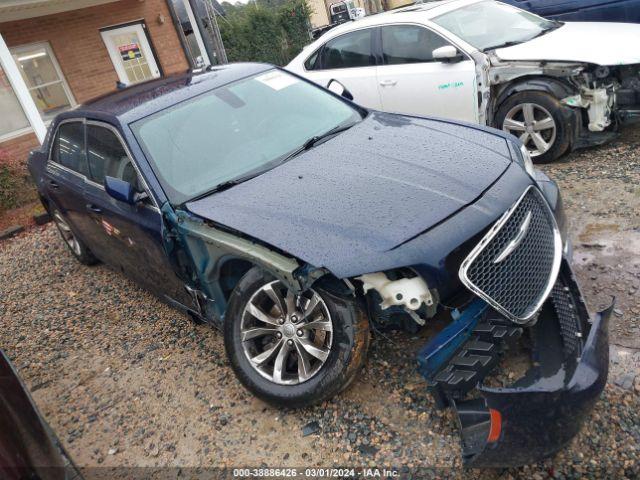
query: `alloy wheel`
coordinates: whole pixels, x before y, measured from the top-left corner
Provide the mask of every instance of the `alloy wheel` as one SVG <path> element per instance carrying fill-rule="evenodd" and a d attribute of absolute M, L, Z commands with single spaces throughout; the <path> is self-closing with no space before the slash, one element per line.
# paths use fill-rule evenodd
<path fill-rule="evenodd" d="M 80 244 L 68 224 L 64 219 L 59 212 L 55 211 L 53 215 L 53 218 L 60 232 L 63 239 L 67 244 L 74 254 L 79 257 L 82 253 Z"/>
<path fill-rule="evenodd" d="M 545 153 L 552 147 L 556 137 L 557 129 L 555 121 L 547 109 L 537 104 L 531 103 L 523 103 L 515 106 L 506 114 L 503 124 L 503 130 L 518 137 L 533 157 L 539 156 Z"/>
<path fill-rule="evenodd" d="M 319 294 L 311 289 L 297 296 L 281 282 L 276 280 L 266 284 L 256 291 L 248 301 L 243 311 L 240 328 L 242 346 L 245 355 L 252 367 L 262 376 L 275 383 L 283 385 L 295 385 L 306 381 L 315 376 L 325 363 L 330 353 L 333 339 L 333 326 L 330 314 L 326 304 Z"/>

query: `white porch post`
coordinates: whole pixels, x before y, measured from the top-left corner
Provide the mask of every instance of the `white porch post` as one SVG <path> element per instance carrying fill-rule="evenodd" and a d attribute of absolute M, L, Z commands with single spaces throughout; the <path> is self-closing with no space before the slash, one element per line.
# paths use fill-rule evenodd
<path fill-rule="evenodd" d="M 13 58 L 1 34 L 0 35 L 0 64 L 12 87 L 24 112 L 40 143 L 43 144 L 47 129 L 33 100 Z"/>

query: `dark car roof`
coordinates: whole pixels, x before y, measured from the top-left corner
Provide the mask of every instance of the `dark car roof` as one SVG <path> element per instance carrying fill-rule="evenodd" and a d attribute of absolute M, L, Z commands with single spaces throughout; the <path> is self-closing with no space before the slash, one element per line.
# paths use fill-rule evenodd
<path fill-rule="evenodd" d="M 217 66 L 203 72 L 191 72 L 169 76 L 122 89 L 90 101 L 70 111 L 60 114 L 59 118 L 83 117 L 118 120 L 123 123 L 129 123 L 204 92 L 208 91 L 240 79 L 274 68 L 272 65 L 253 63 L 238 63 Z"/>

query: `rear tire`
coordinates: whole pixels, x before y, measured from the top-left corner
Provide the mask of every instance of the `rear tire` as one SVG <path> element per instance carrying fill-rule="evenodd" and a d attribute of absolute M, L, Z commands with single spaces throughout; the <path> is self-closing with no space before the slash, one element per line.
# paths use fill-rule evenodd
<path fill-rule="evenodd" d="M 81 263 L 85 265 L 93 265 L 99 263 L 98 259 L 93 254 L 87 246 L 80 240 L 59 210 L 54 207 L 51 211 L 51 217 L 61 235 L 64 242 L 74 257 Z"/>
<path fill-rule="evenodd" d="M 548 163 L 557 159 L 569 149 L 571 143 L 572 133 L 567 124 L 563 110 L 569 108 L 562 105 L 558 99 L 547 93 L 536 91 L 525 91 L 514 94 L 506 99 L 499 108 L 496 114 L 496 126 L 501 129 L 518 137 L 530 152 L 533 162 L 538 163 Z"/>
<path fill-rule="evenodd" d="M 225 349 L 232 367 L 240 382 L 257 397 L 275 406 L 297 408 L 308 406 L 330 398 L 346 388 L 355 378 L 365 361 L 369 343 L 368 319 L 361 303 L 352 297 L 341 296 L 323 289 L 310 289 L 296 298 L 284 284 L 260 268 L 254 267 L 246 273 L 232 292 L 225 317 L 224 330 Z M 312 352 L 323 359 L 316 357 L 307 352 Z"/>

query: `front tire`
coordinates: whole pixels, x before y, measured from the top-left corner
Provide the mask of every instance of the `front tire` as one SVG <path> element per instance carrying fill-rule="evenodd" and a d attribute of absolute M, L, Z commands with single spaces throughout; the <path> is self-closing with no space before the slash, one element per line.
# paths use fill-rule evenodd
<path fill-rule="evenodd" d="M 225 318 L 224 331 L 225 348 L 232 367 L 238 378 L 247 389 L 263 400 L 276 406 L 297 408 L 315 404 L 330 398 L 346 388 L 353 380 L 365 361 L 369 340 L 368 320 L 361 303 L 353 298 L 336 294 L 320 288 L 308 290 L 297 296 L 283 283 L 258 267 L 253 267 L 240 281 L 232 293 Z"/>
<path fill-rule="evenodd" d="M 562 110 L 566 108 L 561 104 L 558 99 L 547 93 L 535 91 L 523 91 L 515 94 L 506 99 L 499 108 L 496 114 L 496 125 L 501 129 L 518 137 L 529 151 L 534 163 L 548 163 L 557 159 L 569 149 L 571 142 L 571 132 Z"/>

